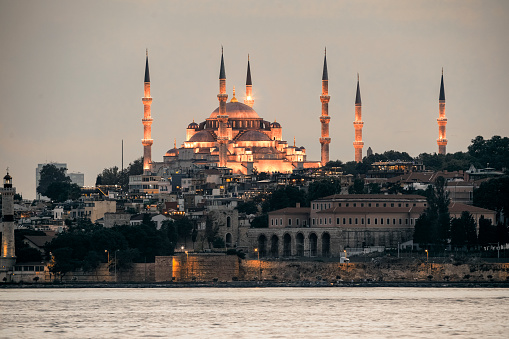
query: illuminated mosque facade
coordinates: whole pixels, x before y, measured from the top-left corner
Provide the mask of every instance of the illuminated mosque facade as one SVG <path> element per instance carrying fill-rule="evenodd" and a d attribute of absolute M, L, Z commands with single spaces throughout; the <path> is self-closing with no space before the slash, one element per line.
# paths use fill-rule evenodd
<path fill-rule="evenodd" d="M 319 141 L 321 145 L 321 161 L 307 161 L 306 147 L 296 146 L 294 137 L 293 145 L 282 139 L 282 125 L 275 120 L 271 122 L 263 119 L 253 108 L 252 83 L 249 57 L 248 55 L 245 95 L 243 103 L 236 98 L 235 87 L 230 102 L 226 90 L 226 74 L 223 53 L 221 55 L 219 78 L 219 92 L 217 96 L 219 105 L 204 121 L 198 123 L 193 120 L 186 128 L 186 140 L 178 147 L 174 142 L 174 147 L 166 152 L 162 162 L 152 161 L 151 148 L 153 141 L 151 137 L 151 124 L 152 126 L 149 65 L 147 51 L 145 71 L 143 103 L 145 112 L 142 121 L 144 128 L 144 136 L 142 143 L 144 150 L 144 174 L 161 175 L 169 169 L 180 169 L 205 166 L 231 169 L 234 174 L 251 174 L 255 171 L 260 172 L 271 172 L 290 173 L 294 171 L 322 167 L 329 161 L 329 147 L 331 140 L 329 136 L 329 127 L 330 119 L 328 107 L 329 103 L 327 61 L 325 52 L 322 79 L 322 92 L 320 96 L 322 106 L 320 118 L 321 130 Z M 362 154 L 364 143 L 362 139 L 362 131 L 364 123 L 362 119 L 362 104 L 358 77 L 355 102 L 354 139 L 354 158 L 356 162 L 362 162 Z M 448 120 L 445 116 L 445 95 L 442 71 L 439 101 L 439 137 L 437 141 L 440 154 L 445 154 L 447 142 L 444 130 Z"/>
<path fill-rule="evenodd" d="M 249 56 L 248 57 L 245 96 L 243 103 L 238 100 L 234 88 L 232 97 L 228 102 L 228 95 L 226 91 L 226 74 L 223 55 L 222 53 L 219 76 L 219 93 L 217 97 L 220 105 L 203 121 L 198 123 L 193 120 L 186 128 L 186 139 L 179 148 L 175 142 L 174 147 L 166 152 L 162 162 L 156 162 L 151 160 L 151 148 L 153 141 L 151 137 L 151 127 L 152 121 L 150 109 L 151 105 L 149 67 L 147 54 L 144 85 L 145 95 L 142 99 L 144 106 L 144 116 L 142 120 L 144 127 L 144 137 L 142 141 L 144 149 L 144 170 L 146 174 L 153 173 L 162 174 L 164 169 L 174 169 L 206 166 L 231 169 L 233 173 L 244 174 L 251 174 L 255 171 L 260 172 L 271 172 L 290 173 L 294 171 L 312 168 L 318 168 L 329 160 L 328 137 L 328 105 L 322 108 L 321 124 L 327 124 L 326 129 L 322 126 L 322 161 L 307 161 L 305 146 L 296 146 L 294 138 L 293 145 L 282 139 L 282 125 L 275 120 L 271 122 L 263 119 L 253 108 L 252 83 Z M 322 83 L 322 91 L 321 102 L 328 101 L 328 95 L 324 100 L 323 83 L 328 83 L 326 78 Z M 324 64 L 324 78 L 327 73 L 326 58 Z M 323 150 L 324 142 L 327 147 Z M 325 129 L 327 136 L 323 134 Z"/>

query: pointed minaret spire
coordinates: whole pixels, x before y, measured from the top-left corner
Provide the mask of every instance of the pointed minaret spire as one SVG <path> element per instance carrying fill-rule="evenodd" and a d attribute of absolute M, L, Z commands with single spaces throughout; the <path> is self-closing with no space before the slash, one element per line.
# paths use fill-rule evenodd
<path fill-rule="evenodd" d="M 243 103 L 249 106 L 253 108 L 254 100 L 252 97 L 252 83 L 250 67 L 250 62 L 249 53 L 248 55 L 247 73 L 246 80 L 246 98 Z"/>
<path fill-rule="evenodd" d="M 445 93 L 444 86 L 443 71 L 442 67 L 442 72 L 440 89 L 439 100 L 439 117 L 437 121 L 439 128 L 439 138 L 437 139 L 438 149 L 439 147 L 438 153 L 445 155 L 446 153 L 446 146 L 448 142 L 446 138 L 446 129 L 447 119 L 445 115 Z"/>
<path fill-rule="evenodd" d="M 146 62 L 145 73 L 144 82 L 150 82 L 149 68 L 148 57 L 148 47 L 146 50 Z"/>
<path fill-rule="evenodd" d="M 221 63 L 220 70 L 219 79 L 226 79 L 224 63 L 223 52 L 223 48 L 222 46 Z"/>
<path fill-rule="evenodd" d="M 327 62 L 326 57 L 326 49 L 325 47 L 324 63 L 323 70 L 322 81 L 324 81 L 328 80 Z"/>
<path fill-rule="evenodd" d="M 356 106 L 357 104 L 361 105 L 362 104 L 361 99 L 360 89 L 359 80 L 359 73 L 357 73 L 357 79 L 358 77 L 357 85 L 357 89 L 355 102 Z"/>
<path fill-rule="evenodd" d="M 355 103 L 355 121 L 353 122 L 354 126 L 355 134 L 355 140 L 353 143 L 355 154 L 355 162 L 360 163 L 362 160 L 362 151 L 364 143 L 362 139 L 362 130 L 363 126 L 362 115 L 362 107 L 360 91 L 359 79 L 359 75 L 357 72 L 357 89 Z"/>
<path fill-rule="evenodd" d="M 321 127 L 321 136 L 319 140 L 321 145 L 321 166 L 325 166 L 328 161 L 329 163 L 329 146 L 331 139 L 329 136 L 329 128 L 330 118 L 328 114 L 328 104 L 330 100 L 330 96 L 328 94 L 328 77 L 326 55 L 326 50 L 325 48 L 324 62 L 322 78 L 322 93 L 320 99 L 322 106 L 320 119 Z"/>
<path fill-rule="evenodd" d="M 176 138 L 174 138 L 174 147 L 176 150 Z M 194 118 L 193 121 L 194 123 Z"/>
<path fill-rule="evenodd" d="M 440 89 L 439 100 L 444 100 L 445 102 L 445 93 L 444 88 L 443 71 L 443 67 L 442 69 L 441 84 Z"/>

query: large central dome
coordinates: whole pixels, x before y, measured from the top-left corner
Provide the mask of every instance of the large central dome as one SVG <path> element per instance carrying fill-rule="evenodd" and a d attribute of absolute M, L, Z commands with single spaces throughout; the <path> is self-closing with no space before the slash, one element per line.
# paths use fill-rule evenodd
<path fill-rule="evenodd" d="M 260 118 L 256 112 L 249 106 L 245 104 L 238 102 L 226 102 L 226 113 L 229 117 L 229 119 L 258 119 Z M 219 113 L 219 107 L 211 113 L 209 119 L 215 119 Z"/>

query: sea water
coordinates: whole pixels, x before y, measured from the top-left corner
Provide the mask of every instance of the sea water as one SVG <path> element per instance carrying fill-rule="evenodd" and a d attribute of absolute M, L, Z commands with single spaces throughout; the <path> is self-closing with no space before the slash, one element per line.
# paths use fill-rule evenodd
<path fill-rule="evenodd" d="M 385 288 L 336 287 L 332 288 L 165 288 L 15 289 L 0 289 L 0 338 L 141 338 L 168 337 L 189 338 L 401 338 L 509 338 L 509 289 L 486 288 Z"/>

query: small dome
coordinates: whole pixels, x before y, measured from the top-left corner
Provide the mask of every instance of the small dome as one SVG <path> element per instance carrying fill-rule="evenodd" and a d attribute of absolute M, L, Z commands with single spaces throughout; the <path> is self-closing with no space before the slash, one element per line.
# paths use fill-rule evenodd
<path fill-rule="evenodd" d="M 226 105 L 226 113 L 229 117 L 229 119 L 259 119 L 258 114 L 249 106 L 239 102 L 227 102 Z M 219 113 L 219 108 L 216 108 L 212 113 L 209 118 L 211 119 L 215 119 Z"/>
<path fill-rule="evenodd" d="M 215 139 L 211 133 L 207 130 L 203 130 L 195 134 L 191 137 L 189 141 L 192 142 L 215 142 Z"/>
<path fill-rule="evenodd" d="M 188 129 L 195 129 L 199 128 L 199 125 L 198 124 L 194 122 L 194 119 L 193 122 L 188 125 Z"/>
<path fill-rule="evenodd" d="M 272 127 L 270 128 L 281 128 L 281 125 L 276 121 L 272 122 L 270 126 Z"/>
<path fill-rule="evenodd" d="M 270 138 L 265 134 L 261 132 L 254 130 L 250 130 L 240 136 L 240 137 L 236 140 L 240 142 L 243 141 L 270 141 Z"/>
<path fill-rule="evenodd" d="M 8 172 L 5 177 L 4 175 L 4 178 L 2 178 L 6 181 L 10 181 L 12 178 L 9 174 Z"/>
<path fill-rule="evenodd" d="M 179 150 L 175 148 L 168 150 L 165 155 L 166 156 L 177 156 L 179 154 Z"/>

